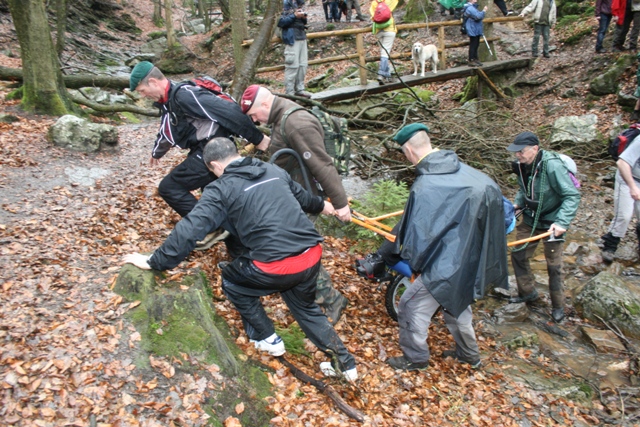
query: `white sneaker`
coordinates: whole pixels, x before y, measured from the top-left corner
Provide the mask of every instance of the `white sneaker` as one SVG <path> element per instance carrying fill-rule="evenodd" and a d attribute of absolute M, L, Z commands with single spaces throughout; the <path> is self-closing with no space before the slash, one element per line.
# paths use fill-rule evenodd
<path fill-rule="evenodd" d="M 353 382 L 358 378 L 357 369 L 356 367 L 342 372 L 340 373 L 336 371 L 330 362 L 320 362 L 320 368 L 321 372 L 326 376 L 331 377 L 338 377 L 342 376 L 348 381 Z"/>
<path fill-rule="evenodd" d="M 202 241 L 197 241 L 194 250 L 198 250 L 201 251 L 206 250 L 212 247 L 216 243 L 224 239 L 229 236 L 229 232 L 220 228 L 213 232 L 206 235 Z"/>
<path fill-rule="evenodd" d="M 256 349 L 267 352 L 271 355 L 276 357 L 282 355 L 286 352 L 284 343 L 278 335 L 274 333 L 269 337 L 265 339 L 259 341 L 251 340 L 249 341 L 253 342 Z"/>

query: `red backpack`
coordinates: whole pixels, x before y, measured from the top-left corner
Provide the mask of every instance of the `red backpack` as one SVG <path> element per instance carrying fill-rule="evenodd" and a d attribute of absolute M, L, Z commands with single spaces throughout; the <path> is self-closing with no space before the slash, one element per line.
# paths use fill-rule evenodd
<path fill-rule="evenodd" d="M 213 78 L 209 76 L 203 75 L 204 76 L 193 78 L 195 79 L 190 80 L 190 83 L 208 90 L 214 94 L 218 97 L 227 101 L 236 102 L 228 93 L 223 92 L 223 89 L 219 83 Z"/>
<path fill-rule="evenodd" d="M 390 20 L 392 15 L 391 11 L 387 4 L 386 4 L 384 0 L 377 0 L 377 5 L 372 19 L 375 23 L 379 24 L 384 23 Z"/>

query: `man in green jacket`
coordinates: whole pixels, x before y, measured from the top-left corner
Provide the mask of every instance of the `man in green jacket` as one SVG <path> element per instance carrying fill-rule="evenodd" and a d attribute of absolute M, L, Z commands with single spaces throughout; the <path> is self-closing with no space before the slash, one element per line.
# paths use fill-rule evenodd
<path fill-rule="evenodd" d="M 564 317 L 564 302 L 563 282 L 564 276 L 562 256 L 563 250 L 563 236 L 577 212 L 581 196 L 564 161 L 557 153 L 540 149 L 538 136 L 530 132 L 524 132 L 516 136 L 512 144 L 506 149 L 514 154 L 517 160 L 514 164 L 514 171 L 518 177 L 519 189 L 514 202 L 515 212 L 522 211 L 524 220 L 517 226 L 517 241 L 547 231 L 552 231 L 552 238 L 544 241 L 544 251 L 549 279 L 549 286 L 552 305 L 552 318 L 559 323 Z M 523 303 L 533 301 L 539 298 L 535 285 L 535 280 L 530 267 L 529 259 L 533 256 L 539 240 L 515 248 L 510 255 L 517 282 L 519 296 L 511 299 L 511 303 Z"/>

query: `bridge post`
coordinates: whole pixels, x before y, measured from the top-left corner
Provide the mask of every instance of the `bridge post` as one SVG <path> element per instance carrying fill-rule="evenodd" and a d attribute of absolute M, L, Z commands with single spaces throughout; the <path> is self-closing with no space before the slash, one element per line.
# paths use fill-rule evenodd
<path fill-rule="evenodd" d="M 365 53 L 364 44 L 364 34 L 359 32 L 356 36 L 356 47 L 358 56 L 359 68 L 360 84 L 366 87 L 367 83 L 367 74 Z"/>
<path fill-rule="evenodd" d="M 447 59 L 445 47 L 445 27 L 441 25 L 438 29 L 438 49 L 441 53 L 440 55 L 440 59 L 438 67 L 439 70 L 446 70 L 446 59 Z"/>

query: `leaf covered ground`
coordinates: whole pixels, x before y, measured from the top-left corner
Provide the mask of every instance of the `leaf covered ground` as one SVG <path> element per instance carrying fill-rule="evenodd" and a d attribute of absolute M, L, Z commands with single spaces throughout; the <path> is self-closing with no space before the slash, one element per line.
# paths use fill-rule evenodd
<path fill-rule="evenodd" d="M 52 146 L 45 138 L 53 119 L 19 113 L 15 102 L 0 101 L 0 112 L 18 115 L 17 123 L 0 123 L 0 384 L 0 425 L 31 426 L 178 426 L 204 425 L 209 417 L 202 408 L 211 388 L 219 386 L 220 377 L 214 366 L 194 373 L 181 369 L 181 361 L 155 357 L 148 361 L 148 369 L 136 369 L 135 351 L 141 337 L 123 316 L 132 306 L 110 290 L 120 268 L 122 255 L 134 251 L 151 251 L 161 243 L 179 219 L 156 193 L 157 182 L 185 155 L 174 150 L 155 169 L 148 165 L 150 147 L 157 127 L 156 121 L 120 127 L 120 150 L 113 154 L 77 154 Z M 383 289 L 354 275 L 352 266 L 357 255 L 350 253 L 351 241 L 328 237 L 324 244 L 324 262 L 337 288 L 351 300 L 344 318 L 336 329 L 358 361 L 360 379 L 353 385 L 337 382 L 331 383 L 347 402 L 366 414 L 366 426 L 432 426 L 601 425 L 604 408 L 593 402 L 591 407 L 539 392 L 516 382 L 502 372 L 515 358 L 528 359 L 526 350 L 515 355 L 498 347 L 491 336 L 483 333 L 484 315 L 476 315 L 476 326 L 485 368 L 476 371 L 439 355 L 454 344 L 440 316 L 434 318 L 429 340 L 433 354 L 428 371 L 401 374 L 388 367 L 383 360 L 400 354 L 397 325 L 385 314 Z M 249 357 L 268 366 L 275 393 L 269 399 L 274 426 L 359 426 L 337 410 L 328 399 L 312 387 L 299 382 L 275 359 L 258 354 L 244 335 L 239 317 L 228 301 L 218 301 L 215 305 L 237 336 L 236 342 Z M 586 104 L 587 84 L 579 80 L 571 82 L 580 95 L 573 98 L 560 98 L 561 86 L 542 95 L 532 93 L 517 99 L 512 111 L 528 122 L 543 126 L 554 120 L 543 108 L 550 103 L 562 105 L 562 115 L 597 113 L 603 134 L 621 111 L 613 95 L 601 98 L 594 107 Z M 592 41 L 587 40 L 580 49 L 562 49 L 549 61 L 539 61 L 530 72 L 532 76 L 551 73 L 552 79 L 542 89 L 547 89 L 561 81 L 563 73 L 586 74 L 592 62 L 610 60 L 590 54 Z M 223 247 L 195 253 L 168 275 L 176 277 L 203 269 L 217 296 L 221 297 L 217 263 L 227 258 Z M 290 360 L 309 374 L 320 378 L 317 365 L 326 358 L 309 345 L 310 356 L 289 356 Z M 283 328 L 293 322 L 279 296 L 265 299 L 272 318 Z M 444 99 L 461 89 L 460 81 L 431 86 Z M 598 196 L 605 192 L 597 183 L 586 183 L 585 191 Z M 582 218 L 585 230 L 594 233 L 593 224 Z M 79 175 L 95 177 L 93 183 L 80 182 Z M 3 65 L 18 66 L 2 56 Z M 551 364 L 542 357 L 531 363 Z M 246 410 L 246 403 L 235 408 L 236 413 Z M 630 72 L 624 89 L 632 86 Z M 605 226 L 600 217 L 595 228 Z M 568 375 L 561 368 L 554 375 Z M 1 89 L 0 99 L 9 91 Z"/>

